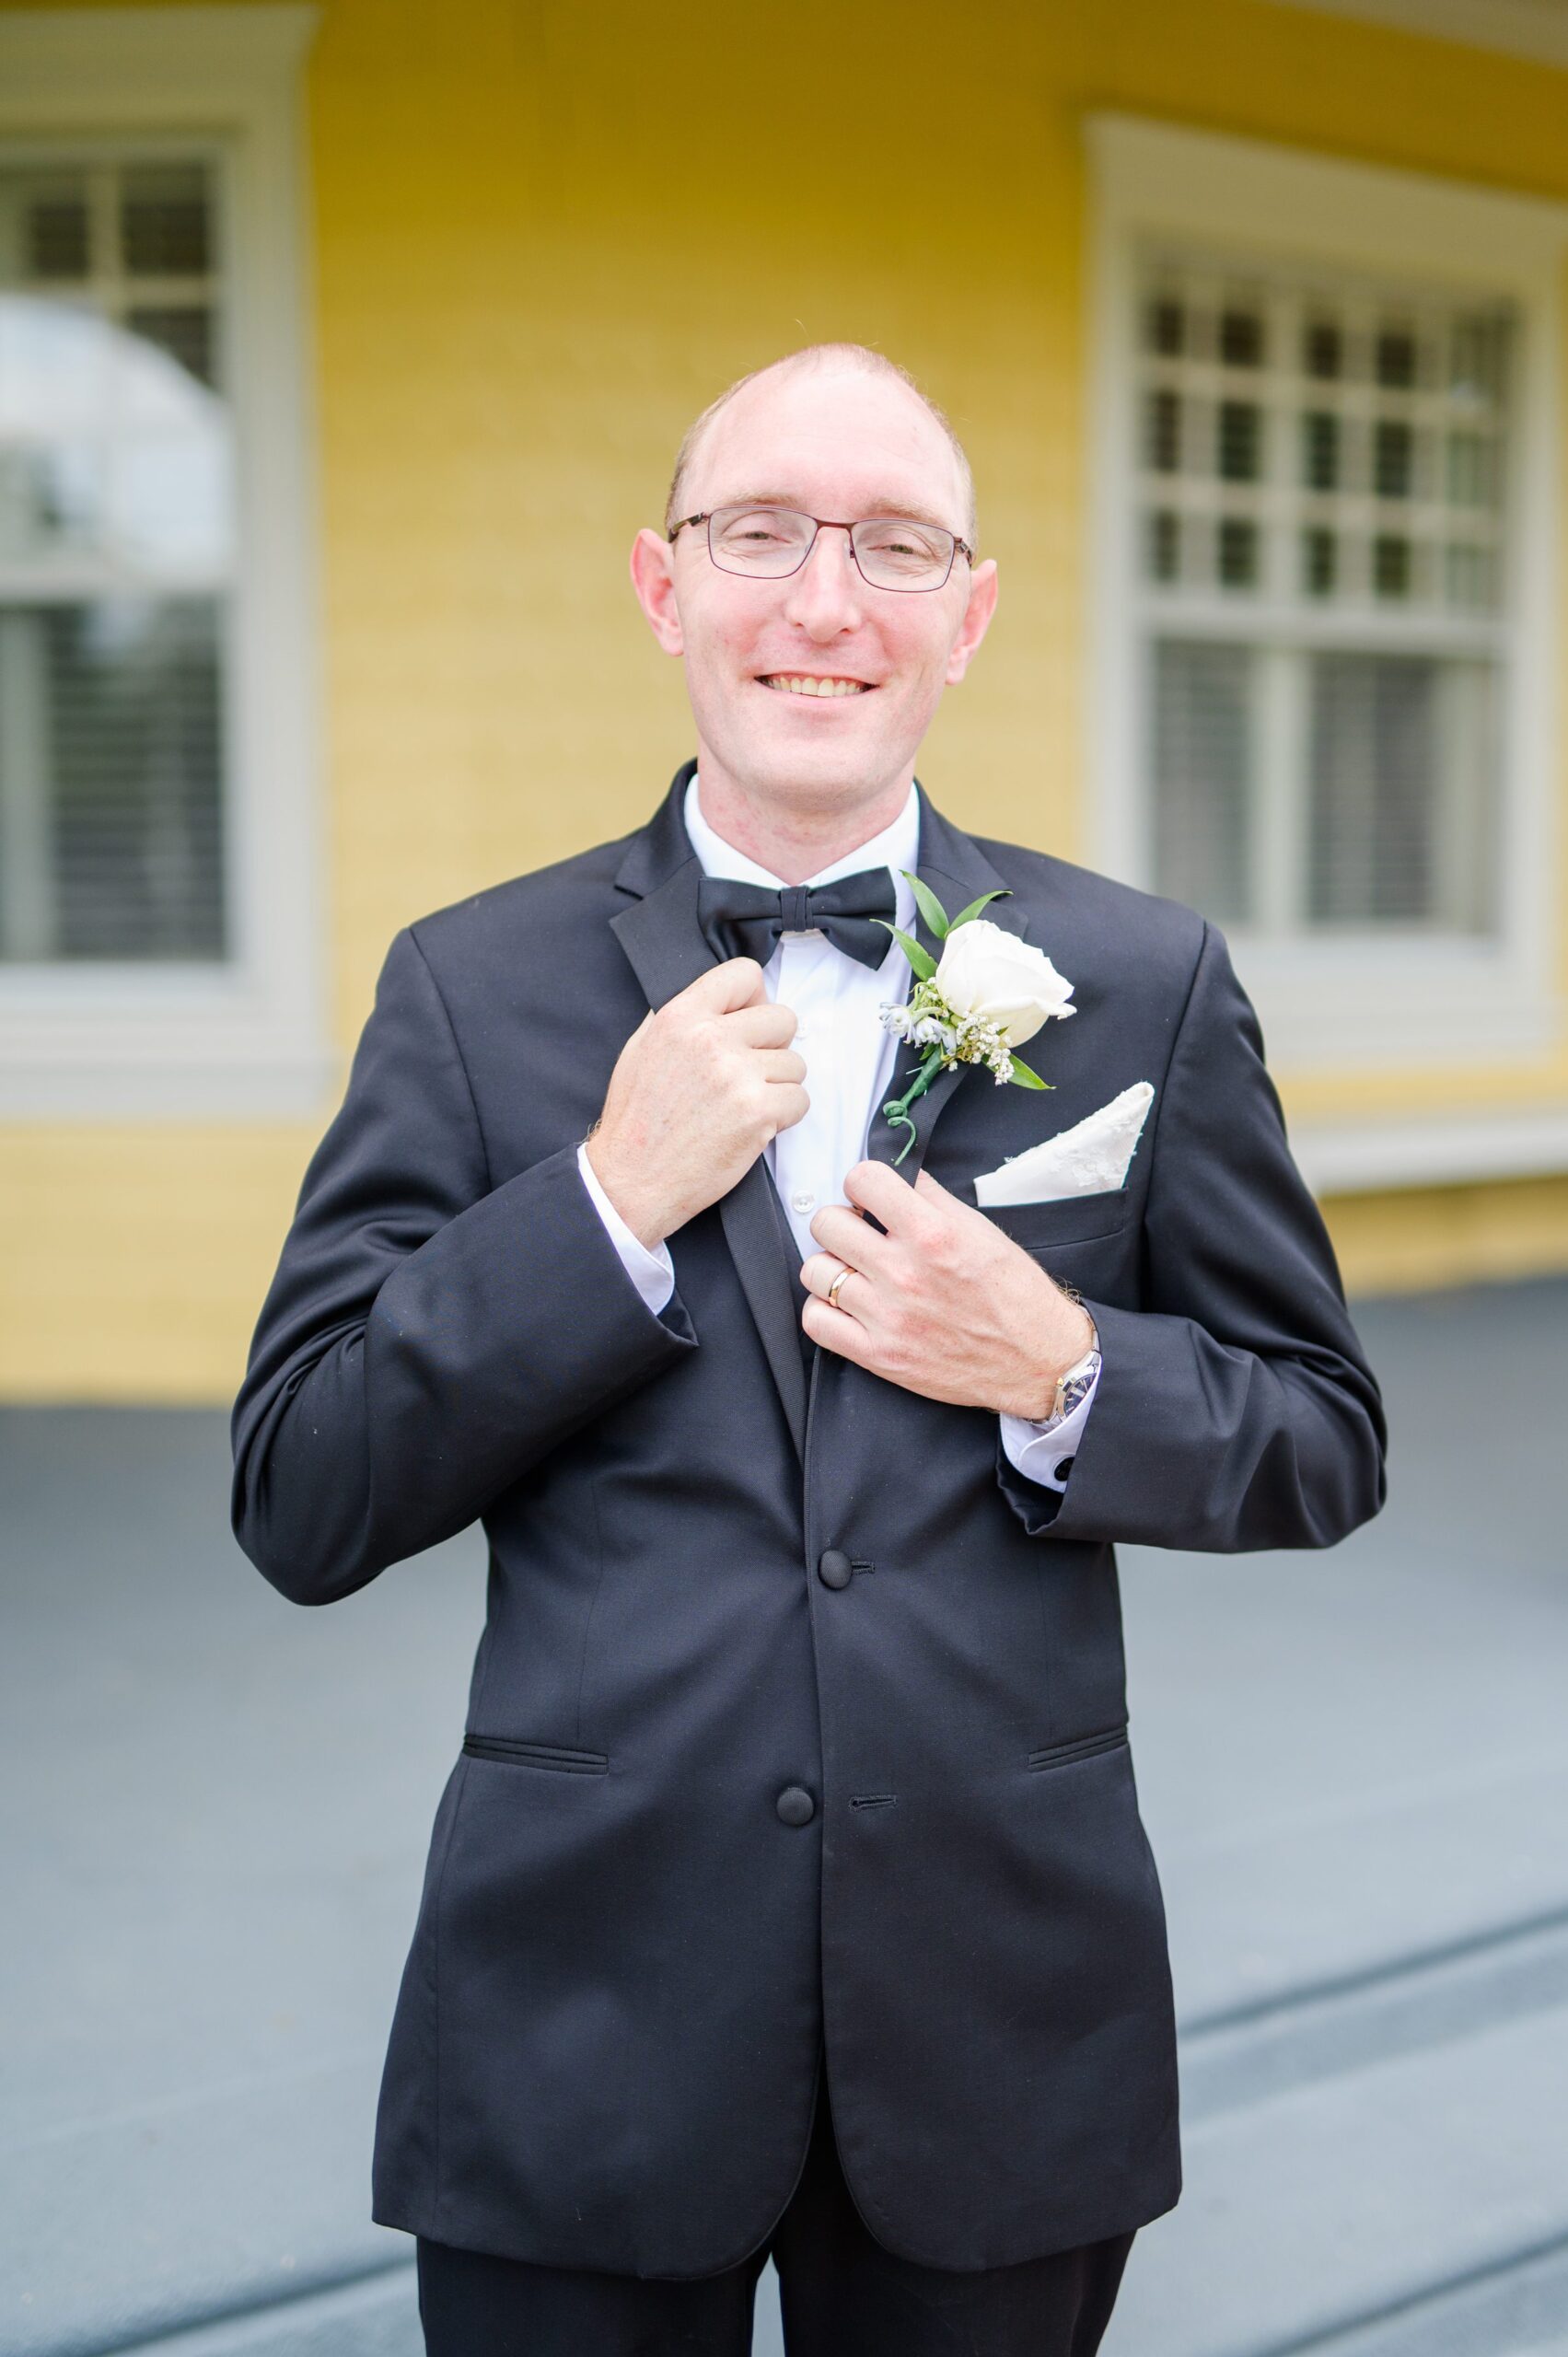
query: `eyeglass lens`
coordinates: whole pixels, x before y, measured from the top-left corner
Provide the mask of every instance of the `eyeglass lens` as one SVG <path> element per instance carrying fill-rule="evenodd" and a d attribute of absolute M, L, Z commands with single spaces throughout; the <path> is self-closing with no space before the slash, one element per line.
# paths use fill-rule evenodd
<path fill-rule="evenodd" d="M 735 505 L 712 511 L 708 526 L 710 553 L 721 569 L 755 577 L 780 578 L 795 572 L 806 562 L 818 528 L 813 517 L 793 510 Z M 873 517 L 854 523 L 849 537 L 862 575 L 875 586 L 891 589 L 920 590 L 942 586 L 954 562 L 955 538 L 943 528 L 903 517 Z"/>

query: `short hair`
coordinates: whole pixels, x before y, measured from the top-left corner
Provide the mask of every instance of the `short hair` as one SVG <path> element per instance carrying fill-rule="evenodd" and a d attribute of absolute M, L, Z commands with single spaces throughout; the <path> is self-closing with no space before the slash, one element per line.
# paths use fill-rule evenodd
<path fill-rule="evenodd" d="M 965 509 L 966 537 L 973 545 L 977 530 L 973 476 L 968 456 L 948 417 L 909 371 L 881 353 L 855 342 L 812 343 L 741 375 L 704 410 L 687 429 L 678 451 L 666 505 L 665 526 L 667 536 L 682 513 L 685 480 L 700 445 L 713 421 L 739 393 L 761 377 L 779 370 L 816 367 L 837 367 L 894 377 L 907 387 L 929 412 L 947 439 L 958 462 Z"/>

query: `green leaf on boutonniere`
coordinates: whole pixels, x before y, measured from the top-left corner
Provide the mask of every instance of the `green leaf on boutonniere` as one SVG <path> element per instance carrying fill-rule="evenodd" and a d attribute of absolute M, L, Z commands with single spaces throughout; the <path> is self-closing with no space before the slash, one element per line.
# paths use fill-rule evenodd
<path fill-rule="evenodd" d="M 949 922 L 940 902 L 927 886 L 910 871 L 901 871 L 911 885 L 919 911 L 928 928 L 938 940 L 945 939 L 950 929 Z"/>
<path fill-rule="evenodd" d="M 949 930 L 953 930 L 962 923 L 973 920 L 991 900 L 1000 897 L 1012 897 L 1010 888 L 991 890 L 970 903 L 957 916 L 950 921 Z"/>
<path fill-rule="evenodd" d="M 1041 1089 L 1052 1088 L 1055 1085 L 1045 1082 L 1015 1054 L 1011 1059 L 1010 1079 L 1029 1088 Z"/>
<path fill-rule="evenodd" d="M 904 950 L 916 979 L 923 981 L 933 978 L 936 970 L 936 962 L 922 946 L 901 929 L 887 921 L 877 918 L 870 921 L 885 927 Z"/>

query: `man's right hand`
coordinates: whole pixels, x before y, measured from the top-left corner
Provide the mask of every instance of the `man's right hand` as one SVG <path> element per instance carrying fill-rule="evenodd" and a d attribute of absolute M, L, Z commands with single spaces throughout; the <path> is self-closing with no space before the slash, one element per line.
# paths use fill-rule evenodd
<path fill-rule="evenodd" d="M 736 1185 L 776 1133 L 800 1120 L 808 1108 L 803 1057 L 788 1045 L 798 1022 L 792 1009 L 768 1000 L 758 961 L 738 956 L 707 970 L 657 1011 L 651 1010 L 622 1049 L 613 1070 L 601 1115 L 587 1143 L 588 1159 L 607 1195 L 633 1234 L 650 1250 Z"/>

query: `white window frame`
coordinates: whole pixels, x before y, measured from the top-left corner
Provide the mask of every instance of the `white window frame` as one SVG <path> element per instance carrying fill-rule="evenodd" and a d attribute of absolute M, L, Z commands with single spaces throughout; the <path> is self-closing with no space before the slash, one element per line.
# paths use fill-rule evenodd
<path fill-rule="evenodd" d="M 216 965 L 96 961 L 0 964 L 0 1118 L 285 1118 L 318 1111 L 334 1066 L 324 1019 L 321 952 L 322 853 L 318 789 L 317 534 L 309 384 L 308 235 L 300 69 L 318 17 L 312 6 L 242 5 L 0 11 L 0 158 L 20 161 L 102 149 L 201 153 L 217 169 L 226 229 L 225 331 L 238 454 L 238 559 L 226 641 L 225 883 L 229 955 Z"/>
<path fill-rule="evenodd" d="M 1261 1022 L 1272 1067 L 1314 1076 L 1516 1063 L 1527 1089 L 1527 1066 L 1561 1045 L 1564 1014 L 1554 969 L 1562 935 L 1558 888 L 1559 750 L 1553 679 L 1558 603 L 1561 280 L 1568 241 L 1568 208 L 1428 178 L 1121 116 L 1098 115 L 1086 125 L 1095 194 L 1090 221 L 1091 338 L 1090 858 L 1098 867 L 1154 889 L 1144 781 L 1146 668 L 1139 658 L 1136 565 L 1135 273 L 1141 241 L 1159 236 L 1255 258 L 1403 273 L 1513 300 L 1519 317 L 1519 381 L 1512 434 L 1513 628 L 1503 703 L 1504 761 L 1498 935 L 1376 937 L 1373 930 L 1284 942 L 1224 927 Z M 1369 1123 L 1351 1123 L 1315 1157 L 1320 1182 L 1364 1185 L 1468 1175 L 1463 1153 L 1424 1161 L 1421 1124 L 1393 1121 L 1373 1147 Z M 1526 1120 L 1515 1150 L 1481 1152 L 1480 1169 L 1548 1167 L 1568 1155 L 1568 1109 L 1544 1103 Z"/>

